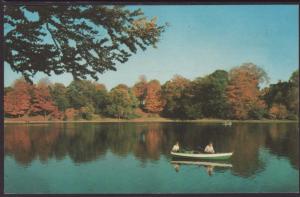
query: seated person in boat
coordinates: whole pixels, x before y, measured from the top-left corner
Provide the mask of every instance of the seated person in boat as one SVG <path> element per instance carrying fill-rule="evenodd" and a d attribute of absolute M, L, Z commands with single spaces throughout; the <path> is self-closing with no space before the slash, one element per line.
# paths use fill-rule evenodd
<path fill-rule="evenodd" d="M 173 146 L 172 151 L 173 152 L 179 152 L 180 147 L 179 146 L 179 142 L 175 142 L 177 143 Z"/>
<path fill-rule="evenodd" d="M 211 141 L 205 148 L 204 152 L 207 153 L 215 153 L 213 146 L 213 144 Z"/>

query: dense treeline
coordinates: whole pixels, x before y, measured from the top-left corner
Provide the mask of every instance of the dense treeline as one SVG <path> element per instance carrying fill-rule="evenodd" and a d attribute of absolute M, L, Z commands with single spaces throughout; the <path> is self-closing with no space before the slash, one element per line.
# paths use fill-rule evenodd
<path fill-rule="evenodd" d="M 265 118 L 274 119 L 298 119 L 299 99 L 299 74 L 298 70 L 293 72 L 289 80 L 284 82 L 280 81 L 267 87 L 261 88 L 262 83 L 268 82 L 268 77 L 265 71 L 259 67 L 251 63 L 247 63 L 233 68 L 228 72 L 224 70 L 217 70 L 211 74 L 191 80 L 185 78 L 177 75 L 170 80 L 161 85 L 158 80 L 153 80 L 147 81 L 144 76 L 140 77 L 139 81 L 132 87 L 122 84 L 120 84 L 108 91 L 105 85 L 86 80 L 74 80 L 66 88 L 63 84 L 57 83 L 52 84 L 46 79 L 41 80 L 38 84 L 29 84 L 25 80 L 21 79 L 16 80 L 12 87 L 6 87 L 4 91 L 4 108 L 5 116 L 13 118 L 41 115 L 49 119 L 73 120 L 84 119 L 91 120 L 96 116 L 128 119 L 142 117 L 160 116 L 169 118 L 182 119 L 216 118 L 227 119 L 261 119 Z"/>

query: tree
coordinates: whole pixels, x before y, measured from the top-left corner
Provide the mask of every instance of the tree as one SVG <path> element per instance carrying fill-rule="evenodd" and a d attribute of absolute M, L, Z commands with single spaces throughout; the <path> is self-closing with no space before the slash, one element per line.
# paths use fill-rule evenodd
<path fill-rule="evenodd" d="M 85 106 L 80 108 L 79 110 L 79 114 L 81 117 L 81 118 L 89 120 L 91 120 L 95 111 L 94 107 L 90 104 L 88 104 Z"/>
<path fill-rule="evenodd" d="M 4 87 L 4 95 L 5 95 L 13 90 L 13 88 L 11 87 Z"/>
<path fill-rule="evenodd" d="M 139 81 L 140 82 L 135 83 L 132 89 L 134 94 L 137 98 L 138 99 L 140 104 L 139 104 L 141 108 L 144 108 L 146 94 L 147 88 L 147 81 L 145 76 L 143 75 L 141 75 Z"/>
<path fill-rule="evenodd" d="M 94 112 L 98 114 L 104 114 L 106 109 L 106 106 L 108 102 L 108 96 L 107 91 L 104 85 L 86 80 L 73 80 L 67 89 L 67 95 L 68 99 L 70 102 L 70 107 L 71 107 L 78 110 L 83 107 L 90 106 L 92 106 Z M 129 88 L 125 85 L 119 85 L 125 88 Z"/>
<path fill-rule="evenodd" d="M 285 105 L 286 107 L 288 106 L 290 89 L 291 89 L 291 83 L 283 81 L 279 81 L 278 83 L 274 84 L 270 84 L 270 86 L 264 90 L 264 93 L 263 98 L 265 101 L 269 109 L 270 108 L 272 107 L 274 103 Z"/>
<path fill-rule="evenodd" d="M 58 110 L 63 112 L 68 108 L 70 104 L 69 105 L 69 100 L 67 96 L 67 89 L 63 84 L 59 83 L 55 83 L 55 84 L 50 86 L 50 93 L 53 101 L 58 108 Z"/>
<path fill-rule="evenodd" d="M 117 89 L 123 89 L 127 91 L 131 90 L 130 89 L 126 84 L 119 84 L 114 88 Z"/>
<path fill-rule="evenodd" d="M 162 87 L 162 97 L 165 102 L 165 105 L 163 110 L 163 114 L 168 117 L 177 118 L 181 118 L 183 109 L 182 102 L 182 98 L 184 91 L 190 84 L 190 80 L 178 75 L 175 75 L 171 80 L 166 82 Z"/>
<path fill-rule="evenodd" d="M 33 87 L 33 91 L 32 104 L 30 108 L 31 113 L 34 114 L 40 114 L 44 115 L 44 119 L 46 119 L 46 115 L 50 114 L 51 113 L 56 112 L 58 111 L 57 106 L 55 106 L 52 100 L 52 98 L 50 94 L 49 87 L 46 85 L 47 84 L 42 82 Z"/>
<path fill-rule="evenodd" d="M 297 70 L 293 72 L 289 80 L 293 85 L 294 83 L 294 85 L 299 87 L 299 71 L 297 68 Z"/>
<path fill-rule="evenodd" d="M 30 101 L 31 97 L 30 93 L 31 85 L 28 83 L 23 79 L 19 79 L 14 82 L 14 84 L 12 90 L 7 93 L 4 97 L 4 113 L 7 115 L 13 116 L 13 117 L 17 116 L 21 116 L 27 113 L 30 107 Z"/>
<path fill-rule="evenodd" d="M 72 120 L 76 118 L 74 117 L 77 117 L 79 113 L 79 110 L 77 110 L 73 108 L 67 108 L 65 111 L 65 119 L 68 120 Z"/>
<path fill-rule="evenodd" d="M 116 62 L 125 63 L 132 54 L 137 52 L 139 48 L 144 50 L 149 46 L 155 47 L 166 25 L 158 25 L 155 18 L 148 20 L 140 9 L 132 11 L 121 6 L 70 5 L 49 5 L 44 6 L 36 5 L 15 5 L 9 4 L 4 6 L 4 24 L 7 30 L 4 36 L 4 59 L 11 67 L 13 71 L 21 72 L 24 77 L 29 80 L 38 72 L 42 72 L 50 76 L 53 72 L 56 74 L 69 73 L 73 75 L 74 79 L 85 79 L 88 75 L 94 79 L 98 80 L 97 74 L 102 73 L 107 70 L 116 70 Z M 29 14 L 37 16 L 32 18 L 27 17 Z"/>
<path fill-rule="evenodd" d="M 237 67 L 231 69 L 229 73 L 229 83 L 226 90 L 226 94 L 228 101 L 231 106 L 234 118 L 240 119 L 244 119 L 249 118 L 249 113 L 253 107 L 257 108 L 261 107 L 265 108 L 265 106 L 260 99 L 261 93 L 259 89 L 259 85 L 264 82 L 268 81 L 267 75 L 263 69 L 251 63 L 247 63 Z"/>
<path fill-rule="evenodd" d="M 287 106 L 289 110 L 293 114 L 295 114 L 298 119 L 299 113 L 299 70 L 297 70 L 293 72 L 291 77 L 290 78 L 289 82 L 291 83 L 291 87 L 288 93 L 288 104 Z"/>
<path fill-rule="evenodd" d="M 280 104 L 275 104 L 270 108 L 269 113 L 269 117 L 273 119 L 285 119 L 287 117 L 288 113 L 288 112 L 285 106 Z"/>
<path fill-rule="evenodd" d="M 297 70 L 293 72 L 291 77 L 290 77 L 289 81 L 279 81 L 279 82 L 275 84 L 271 84 L 269 87 L 264 89 L 264 91 L 263 98 L 268 106 L 269 111 L 274 105 L 276 105 L 274 110 L 279 108 L 278 105 L 283 105 L 287 109 L 289 114 L 288 118 L 291 119 L 296 119 L 298 118 L 299 110 L 299 75 L 298 70 Z"/>
<path fill-rule="evenodd" d="M 100 114 L 105 114 L 105 110 L 108 103 L 108 94 L 106 89 L 104 85 L 102 84 L 95 84 L 96 90 L 94 97 L 94 101 L 95 113 Z"/>
<path fill-rule="evenodd" d="M 94 101 L 93 98 L 96 92 L 96 88 L 94 84 L 90 81 L 86 80 L 73 80 L 67 88 L 67 92 L 68 98 L 70 102 L 70 106 L 76 109 L 78 109 L 87 105 L 87 104 L 91 104 L 94 105 Z"/>
<path fill-rule="evenodd" d="M 263 118 L 263 117 L 267 116 L 267 108 L 265 102 L 262 100 L 260 99 L 256 102 L 250 103 L 253 105 L 250 105 L 250 109 L 248 113 L 248 117 L 251 119 L 258 119 L 258 120 Z"/>
<path fill-rule="evenodd" d="M 136 98 L 131 91 L 125 88 L 122 88 L 122 86 L 117 86 L 110 91 L 108 96 L 108 104 L 106 110 L 108 114 L 109 115 L 118 118 L 118 119 L 123 118 L 129 118 L 134 114 L 134 110 L 137 106 L 137 100 Z"/>
<path fill-rule="evenodd" d="M 228 83 L 228 73 L 223 70 L 216 70 L 215 72 L 202 78 L 198 78 L 192 82 L 192 86 L 193 102 L 198 104 L 201 108 L 203 116 L 213 118 L 227 118 L 229 114 L 229 105 L 226 99 L 226 90 Z"/>
<path fill-rule="evenodd" d="M 146 108 L 147 112 L 154 113 L 158 113 L 162 111 L 163 109 L 164 103 L 161 96 L 161 87 L 159 81 L 155 80 L 151 80 L 147 85 L 147 88 L 145 102 L 145 110 Z"/>

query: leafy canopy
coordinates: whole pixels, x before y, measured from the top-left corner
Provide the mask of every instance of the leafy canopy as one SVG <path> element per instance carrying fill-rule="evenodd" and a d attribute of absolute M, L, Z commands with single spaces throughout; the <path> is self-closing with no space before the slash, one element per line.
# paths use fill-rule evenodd
<path fill-rule="evenodd" d="M 4 21 L 5 31 L 4 54 L 5 60 L 11 67 L 13 71 L 21 72 L 24 77 L 30 81 L 33 76 L 38 72 L 42 72 L 50 76 L 52 71 L 56 74 L 71 73 L 75 79 L 85 79 L 89 76 L 98 81 L 97 73 L 102 73 L 107 70 L 116 70 L 116 63 L 123 63 L 127 61 L 129 57 L 139 49 L 145 50 L 147 46 L 151 46 L 155 47 L 166 25 L 159 26 L 156 22 L 156 18 L 149 20 L 145 17 L 143 12 L 139 9 L 131 11 L 121 6 L 63 5 L 49 5 L 45 6 L 35 5 L 6 5 L 4 9 Z M 36 17 L 28 17 L 32 15 Z"/>

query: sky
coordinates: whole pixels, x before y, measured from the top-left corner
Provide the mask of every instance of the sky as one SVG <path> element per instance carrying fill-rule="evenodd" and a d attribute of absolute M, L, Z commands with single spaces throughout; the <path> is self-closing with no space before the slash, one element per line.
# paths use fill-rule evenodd
<path fill-rule="evenodd" d="M 299 29 L 298 25 L 299 21 L 299 9 L 297 5 L 190 5 L 143 5 L 139 6 L 128 6 L 129 9 L 141 8 L 147 17 L 151 18 L 157 15 L 159 24 L 169 23 L 169 26 L 162 35 L 161 39 L 156 48 L 149 47 L 146 51 L 140 51 L 129 58 L 129 61 L 123 64 L 120 63 L 116 65 L 118 71 L 107 71 L 103 74 L 99 74 L 99 83 L 103 83 L 109 89 L 121 83 L 131 86 L 138 81 L 140 75 L 145 75 L 148 80 L 154 79 L 158 79 L 162 84 L 177 74 L 192 80 L 198 77 L 202 77 L 211 73 L 218 69 L 222 69 L 228 71 L 232 68 L 241 64 L 251 62 L 263 68 L 267 73 L 270 79 L 270 83 L 275 83 L 279 80 L 286 81 L 299 66 Z M 21 77 L 21 75 L 12 71 L 9 65 L 4 63 L 4 87 L 12 85 L 13 81 Z M 73 80 L 71 74 L 65 74 L 61 75 L 54 75 L 49 78 L 51 82 L 58 82 L 67 85 Z M 46 75 L 39 73 L 34 77 L 33 81 L 37 82 Z"/>

